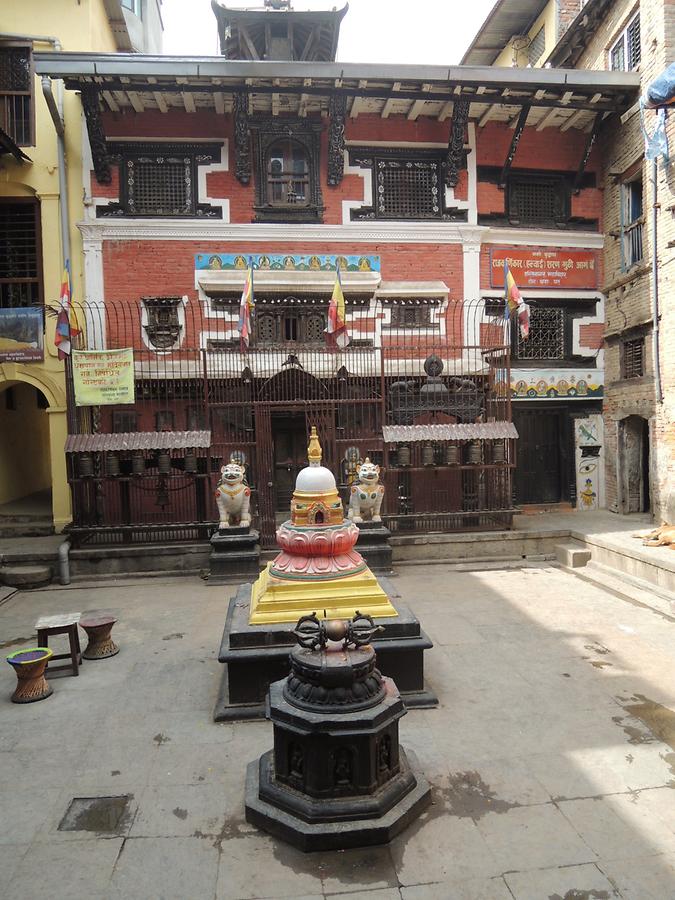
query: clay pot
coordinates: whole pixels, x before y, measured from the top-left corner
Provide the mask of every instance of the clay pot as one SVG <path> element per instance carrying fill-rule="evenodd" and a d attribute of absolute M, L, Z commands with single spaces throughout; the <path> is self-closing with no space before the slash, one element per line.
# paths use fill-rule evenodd
<path fill-rule="evenodd" d="M 48 648 L 37 647 L 21 650 L 11 654 L 7 657 L 7 661 L 12 665 L 17 676 L 17 687 L 11 697 L 12 702 L 19 703 L 26 703 L 35 702 L 47 698 L 53 693 L 53 688 L 47 683 L 44 673 L 49 658 L 53 655 L 53 651 Z"/>

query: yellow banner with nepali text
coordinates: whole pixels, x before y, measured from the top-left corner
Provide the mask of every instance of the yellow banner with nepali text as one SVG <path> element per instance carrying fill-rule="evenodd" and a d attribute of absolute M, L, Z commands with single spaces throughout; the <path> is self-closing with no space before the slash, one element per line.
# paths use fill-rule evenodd
<path fill-rule="evenodd" d="M 131 404 L 135 402 L 135 388 L 133 348 L 122 349 L 91 351 L 72 350 L 72 372 L 76 406 L 91 406 L 121 404 Z"/>

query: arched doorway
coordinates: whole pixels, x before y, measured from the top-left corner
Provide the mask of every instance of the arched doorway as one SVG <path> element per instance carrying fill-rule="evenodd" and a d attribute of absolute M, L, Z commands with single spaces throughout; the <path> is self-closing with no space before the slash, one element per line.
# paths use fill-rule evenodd
<path fill-rule="evenodd" d="M 618 421 L 618 486 L 619 508 L 621 513 L 650 512 L 650 504 L 649 421 L 640 416 L 632 415 Z"/>
<path fill-rule="evenodd" d="M 50 451 L 50 424 L 47 410 L 50 404 L 44 393 L 31 384 L 15 381 L 0 384 L 0 527 L 8 534 L 31 534 L 50 531 L 52 526 L 52 471 Z"/>

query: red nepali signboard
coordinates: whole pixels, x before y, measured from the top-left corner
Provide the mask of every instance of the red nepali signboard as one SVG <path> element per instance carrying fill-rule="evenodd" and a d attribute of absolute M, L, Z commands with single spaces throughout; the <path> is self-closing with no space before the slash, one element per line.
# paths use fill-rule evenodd
<path fill-rule="evenodd" d="M 595 251 L 547 249 L 536 250 L 518 249 L 491 249 L 490 254 L 490 287 L 504 287 L 504 269 L 506 261 L 517 286 L 522 289 L 558 289 L 577 288 L 592 289 L 597 287 L 597 257 Z"/>

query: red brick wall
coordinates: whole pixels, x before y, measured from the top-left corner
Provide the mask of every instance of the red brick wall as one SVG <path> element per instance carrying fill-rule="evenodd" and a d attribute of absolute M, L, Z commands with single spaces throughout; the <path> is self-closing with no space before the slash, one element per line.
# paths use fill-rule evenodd
<path fill-rule="evenodd" d="M 581 346 L 590 349 L 599 349 L 603 346 L 604 323 L 593 323 L 579 326 L 579 341 Z"/>

